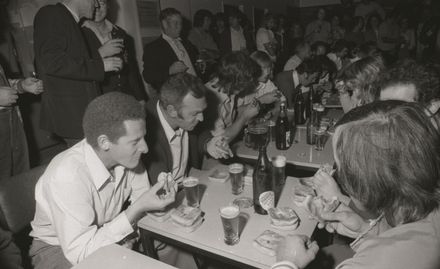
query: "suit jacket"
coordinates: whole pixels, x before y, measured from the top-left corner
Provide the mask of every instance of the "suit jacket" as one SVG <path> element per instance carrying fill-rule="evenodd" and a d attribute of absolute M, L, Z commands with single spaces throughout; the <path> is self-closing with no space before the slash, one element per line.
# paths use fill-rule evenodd
<path fill-rule="evenodd" d="M 300 85 L 295 85 L 292 74 L 294 70 L 287 70 L 289 71 L 284 71 L 279 73 L 275 78 L 275 83 L 279 90 L 283 93 L 287 100 L 287 106 L 289 107 L 293 106 L 294 100 L 295 97 L 298 92 L 298 91 L 297 87 Z"/>
<path fill-rule="evenodd" d="M 66 138 L 83 138 L 82 120 L 85 109 L 91 100 L 101 94 L 96 81 L 104 80 L 104 65 L 101 59 L 94 59 L 90 56 L 80 28 L 72 15 L 63 4 L 43 6 L 37 13 L 34 20 L 34 47 L 36 68 L 44 84 L 44 91 L 42 95 L 40 126 L 44 129 Z"/>
<path fill-rule="evenodd" d="M 153 98 L 147 102 L 146 107 L 147 116 L 146 121 L 147 131 L 145 139 L 149 148 L 149 152 L 143 156 L 143 162 L 148 172 L 151 184 L 155 184 L 157 181 L 157 177 L 160 172 L 172 172 L 173 162 L 171 149 L 163 127 L 160 122 L 157 111 L 157 99 Z M 192 131 L 188 132 L 189 146 L 189 151 L 187 170 L 193 167 L 197 169 L 201 169 L 202 162 L 205 150 L 204 149 L 205 142 L 212 137 L 209 130 L 203 130 L 198 126 Z"/>
<path fill-rule="evenodd" d="M 219 35 L 218 40 L 218 45 L 221 56 L 222 55 L 232 52 L 232 48 L 231 33 L 230 27 L 226 27 L 226 29 Z M 246 48 L 249 53 L 255 50 L 254 40 L 253 39 L 252 35 L 243 30 L 243 32 L 246 42 Z"/>
<path fill-rule="evenodd" d="M 124 53 L 118 57 L 124 58 L 124 65 L 122 70 L 118 72 L 107 72 L 104 79 L 100 85 L 103 94 L 114 91 L 119 91 L 133 96 L 138 100 L 147 100 L 146 92 L 145 92 L 139 71 L 135 54 L 135 50 L 133 40 L 124 30 L 118 27 L 114 27 L 114 31 L 117 31 L 119 36 L 123 37 L 124 43 Z M 88 47 L 90 55 L 95 59 L 100 59 L 101 57 L 98 50 L 102 45 L 100 41 L 93 30 L 83 25 L 82 31 Z"/>
<path fill-rule="evenodd" d="M 167 41 L 161 36 L 159 38 L 152 42 L 148 44 L 144 47 L 143 62 L 143 77 L 146 82 L 151 85 L 154 89 L 159 90 L 162 85 L 166 80 L 169 76 L 169 67 L 175 62 L 179 60 L 177 56 L 172 48 Z M 194 66 L 198 52 L 195 46 L 188 41 L 182 39 L 181 41 L 187 52 Z"/>

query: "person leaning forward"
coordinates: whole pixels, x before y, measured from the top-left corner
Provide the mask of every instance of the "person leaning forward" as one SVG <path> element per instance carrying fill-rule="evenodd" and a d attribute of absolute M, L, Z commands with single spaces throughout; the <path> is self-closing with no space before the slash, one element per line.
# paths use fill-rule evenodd
<path fill-rule="evenodd" d="M 35 195 L 36 201 L 36 214 L 31 224 L 32 230 L 30 235 L 34 238 L 30 251 L 30 255 L 35 269 L 70 268 L 101 247 L 116 243 L 129 246 L 134 242 L 130 238 L 136 238 L 136 223 L 147 211 L 160 210 L 175 200 L 174 186 L 171 187 L 169 193 L 163 197 L 156 194 L 164 185 L 163 181 L 151 187 L 147 173 L 140 159 L 141 155 L 148 152 L 148 147 L 144 139 L 146 133 L 145 114 L 143 106 L 131 96 L 118 92 L 112 92 L 98 97 L 90 103 L 85 112 L 83 123 L 85 139 L 55 157 L 50 163 L 36 185 Z M 123 206 L 128 201 L 132 202 L 124 211 Z"/>

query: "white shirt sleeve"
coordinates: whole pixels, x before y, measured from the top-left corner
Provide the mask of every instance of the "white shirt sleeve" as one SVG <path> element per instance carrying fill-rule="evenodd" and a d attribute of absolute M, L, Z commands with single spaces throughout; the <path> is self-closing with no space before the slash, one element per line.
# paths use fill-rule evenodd
<path fill-rule="evenodd" d="M 104 246 L 116 243 L 123 239 L 134 231 L 124 211 L 118 215 L 111 221 L 106 223 L 99 228 L 95 223 L 95 211 L 93 201 L 93 194 L 94 190 L 82 182 L 80 178 L 85 176 L 83 171 L 57 171 L 55 176 L 57 180 L 51 180 L 43 185 L 43 193 L 47 198 L 57 236 L 66 257 L 71 263 L 75 264 L 79 262 L 96 250 Z"/>

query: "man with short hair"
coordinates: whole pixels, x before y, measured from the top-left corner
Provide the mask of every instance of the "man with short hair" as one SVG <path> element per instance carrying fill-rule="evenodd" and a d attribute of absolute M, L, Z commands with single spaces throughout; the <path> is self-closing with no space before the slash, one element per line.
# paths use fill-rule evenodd
<path fill-rule="evenodd" d="M 311 51 L 311 46 L 306 42 L 301 42 L 296 46 L 295 51 L 296 53 L 291 57 L 288 60 L 284 66 L 284 71 L 294 70 L 306 59 L 310 57 Z"/>
<path fill-rule="evenodd" d="M 101 94 L 97 82 L 104 80 L 104 73 L 108 71 L 119 71 L 122 66 L 122 60 L 118 57 L 112 57 L 121 51 L 121 40 L 109 40 L 100 50 L 100 58 L 92 58 L 89 52 L 81 31 L 79 23 L 82 18 L 93 19 L 95 7 L 99 5 L 97 0 L 64 0 L 59 4 L 43 6 L 34 17 L 34 45 L 36 69 L 44 84 L 45 90 L 42 97 L 40 126 L 44 129 L 54 133 L 65 140 L 70 147 L 84 137 L 81 126 L 81 121 L 88 103 Z"/>
<path fill-rule="evenodd" d="M 193 75 L 197 75 L 193 65 L 196 60 L 198 53 L 196 48 L 188 41 L 181 38 L 180 36 L 182 29 L 182 16 L 180 12 L 173 8 L 166 8 L 160 12 L 159 18 L 162 30 L 162 35 L 157 39 L 144 47 L 143 63 L 144 63 L 143 77 L 146 82 L 152 86 L 155 90 L 159 90 L 162 85 L 170 75 L 185 72 Z"/>
<path fill-rule="evenodd" d="M 317 60 L 307 59 L 300 64 L 296 69 L 297 70 L 284 71 L 278 74 L 276 78 L 275 83 L 284 95 L 286 98 L 288 107 L 292 106 L 298 93 L 305 93 L 309 91 L 308 87 L 317 82 L 320 74 L 321 70 L 320 66 Z"/>
<path fill-rule="evenodd" d="M 154 98 L 149 101 L 146 106 L 147 112 L 148 130 L 152 130 L 146 136 L 146 141 L 151 147 L 150 153 L 145 156 L 143 161 L 150 176 L 151 181 L 154 182 L 160 172 L 170 172 L 175 182 L 181 182 L 183 178 L 188 173 L 188 168 L 192 167 L 200 169 L 202 160 L 205 153 L 215 158 L 228 157 L 230 150 L 226 143 L 221 144 L 221 136 L 213 138 L 209 131 L 201 128 L 197 128 L 199 122 L 203 121 L 204 117 L 203 113 L 207 106 L 206 97 L 206 88 L 200 79 L 192 75 L 185 73 L 180 73 L 170 77 L 162 86 L 158 98 Z"/>
<path fill-rule="evenodd" d="M 35 192 L 36 204 L 36 211 L 32 226 L 31 236 L 34 237 L 30 252 L 35 269 L 68 268 L 76 264 L 101 247 L 116 243 L 125 244 L 135 230 L 137 221 L 148 211 L 160 210 L 174 201 L 175 193 L 173 185 L 166 196 L 158 196 L 157 192 L 165 185 L 163 180 L 150 188 L 148 176 L 144 166 L 139 161 L 142 154 L 147 153 L 148 147 L 144 139 L 146 133 L 145 114 L 142 105 L 131 96 L 118 92 L 111 92 L 98 97 L 90 103 L 85 112 L 83 123 L 85 139 L 55 157 L 37 183 Z M 128 200 L 132 203 L 124 210 Z"/>

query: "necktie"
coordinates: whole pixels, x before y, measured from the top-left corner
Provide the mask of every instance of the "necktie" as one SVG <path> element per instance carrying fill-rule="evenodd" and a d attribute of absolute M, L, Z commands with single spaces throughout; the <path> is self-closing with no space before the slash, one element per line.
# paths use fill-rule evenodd
<path fill-rule="evenodd" d="M 181 43 L 179 39 L 173 39 L 174 43 L 178 49 L 180 53 L 179 57 L 182 61 L 185 58 L 186 54 L 186 50 L 182 43 Z"/>

